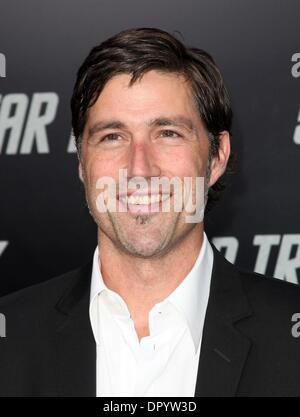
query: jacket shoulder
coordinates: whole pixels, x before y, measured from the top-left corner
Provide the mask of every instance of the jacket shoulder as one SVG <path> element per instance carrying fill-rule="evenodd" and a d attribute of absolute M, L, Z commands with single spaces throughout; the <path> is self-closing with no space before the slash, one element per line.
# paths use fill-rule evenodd
<path fill-rule="evenodd" d="M 263 302 L 270 304 L 276 305 L 277 309 L 281 306 L 285 305 L 289 307 L 293 306 L 298 308 L 300 312 L 300 286 L 296 284 L 262 274 L 246 271 L 239 269 L 242 284 L 251 299 L 259 299 Z"/>
<path fill-rule="evenodd" d="M 279 315 L 283 316 L 284 312 L 290 315 L 292 311 L 296 312 L 300 311 L 300 285 L 288 282 L 284 280 L 253 272 L 247 271 L 231 263 L 215 248 L 215 259 L 218 275 L 222 275 L 224 280 L 229 279 L 243 289 L 243 292 L 254 309 L 254 310 L 263 312 L 263 314 L 277 316 Z"/>
<path fill-rule="evenodd" d="M 238 277 L 244 288 L 249 295 L 254 297 L 256 296 L 268 300 L 273 298 L 278 301 L 284 301 L 287 297 L 290 301 L 293 300 L 299 303 L 300 301 L 300 285 L 296 284 L 280 279 L 266 275 L 246 270 L 237 266 L 230 262 L 218 251 L 214 245 L 212 245 L 214 252 L 215 261 L 218 266 L 218 271 L 228 276 L 231 275 Z"/>
<path fill-rule="evenodd" d="M 0 298 L 0 313 L 4 314 L 7 312 L 14 313 L 12 312 L 29 311 L 27 312 L 40 310 L 42 305 L 43 310 L 48 306 L 53 306 L 65 293 L 69 289 L 75 285 L 77 281 L 81 279 L 82 276 L 86 276 L 91 266 L 91 262 L 88 263 L 80 267 L 59 275 L 43 282 L 27 287 L 4 296 Z"/>
<path fill-rule="evenodd" d="M 255 317 L 256 324 L 271 338 L 276 335 L 280 335 L 282 342 L 285 340 L 290 340 L 290 333 L 294 322 L 300 311 L 300 286 L 280 279 L 252 272 L 248 272 L 240 269 L 239 272 L 240 281 Z"/>

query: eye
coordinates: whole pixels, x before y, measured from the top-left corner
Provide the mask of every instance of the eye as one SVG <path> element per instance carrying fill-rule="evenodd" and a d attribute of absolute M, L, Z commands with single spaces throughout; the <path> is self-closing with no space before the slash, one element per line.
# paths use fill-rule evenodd
<path fill-rule="evenodd" d="M 103 137 L 101 141 L 104 142 L 102 141 L 110 142 L 117 141 L 119 138 L 121 136 L 116 133 L 111 133 Z"/>
<path fill-rule="evenodd" d="M 160 132 L 160 136 L 164 137 L 177 138 L 182 136 L 176 132 L 172 130 L 164 130 Z"/>

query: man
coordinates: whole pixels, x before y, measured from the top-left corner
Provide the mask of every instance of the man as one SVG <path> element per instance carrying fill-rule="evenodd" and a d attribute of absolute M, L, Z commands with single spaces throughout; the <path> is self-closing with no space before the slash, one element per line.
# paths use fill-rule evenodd
<path fill-rule="evenodd" d="M 292 317 L 300 308 L 300 291 L 297 286 L 239 270 L 224 259 L 206 238 L 201 213 L 209 208 L 222 189 L 221 177 L 226 173 L 230 159 L 230 135 L 232 115 L 228 96 L 220 72 L 209 54 L 197 49 L 189 49 L 168 33 L 155 29 L 135 29 L 122 32 L 93 49 L 79 70 L 72 99 L 72 121 L 78 152 L 80 178 L 84 184 L 88 206 L 98 228 L 98 243 L 92 262 L 79 269 L 5 297 L 0 301 L 0 311 L 6 316 L 7 336 L 0 344 L 0 395 L 8 396 L 291 396 L 300 394 L 300 348 L 298 340 L 292 333 Z M 160 187 L 154 192 L 153 179 L 164 179 L 169 188 Z M 187 200 L 193 208 L 188 211 Z M 191 179 L 189 188 L 185 178 Z"/>

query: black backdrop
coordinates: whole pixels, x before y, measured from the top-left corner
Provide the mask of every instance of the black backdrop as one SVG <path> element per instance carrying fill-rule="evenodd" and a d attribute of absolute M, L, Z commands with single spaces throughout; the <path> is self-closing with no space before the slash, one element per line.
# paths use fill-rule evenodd
<path fill-rule="evenodd" d="M 238 156 L 237 171 L 222 201 L 206 220 L 207 233 L 231 261 L 244 268 L 261 272 L 294 282 L 300 278 L 300 226 L 298 222 L 300 205 L 300 28 L 300 2 L 291 0 L 148 0 L 88 0 L 8 1 L 0 0 L 0 7 L 0 242 L 0 294 L 4 294 L 46 279 L 77 266 L 89 259 L 96 245 L 96 229 L 87 211 L 81 186 L 77 176 L 77 162 L 71 140 L 69 101 L 77 68 L 92 47 L 113 34 L 129 27 L 148 26 L 158 27 L 178 35 L 187 44 L 205 49 L 213 55 L 220 67 L 231 95 L 235 114 L 233 144 Z"/>

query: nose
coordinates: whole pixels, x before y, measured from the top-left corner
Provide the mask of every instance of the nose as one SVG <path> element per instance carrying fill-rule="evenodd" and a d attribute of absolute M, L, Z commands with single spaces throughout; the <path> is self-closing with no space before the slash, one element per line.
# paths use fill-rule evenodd
<path fill-rule="evenodd" d="M 147 178 L 156 177 L 160 176 L 161 171 L 157 163 L 154 151 L 149 143 L 143 143 L 135 143 L 131 145 L 130 153 L 127 170 L 128 172 L 128 176 L 131 177 L 139 176 Z"/>

